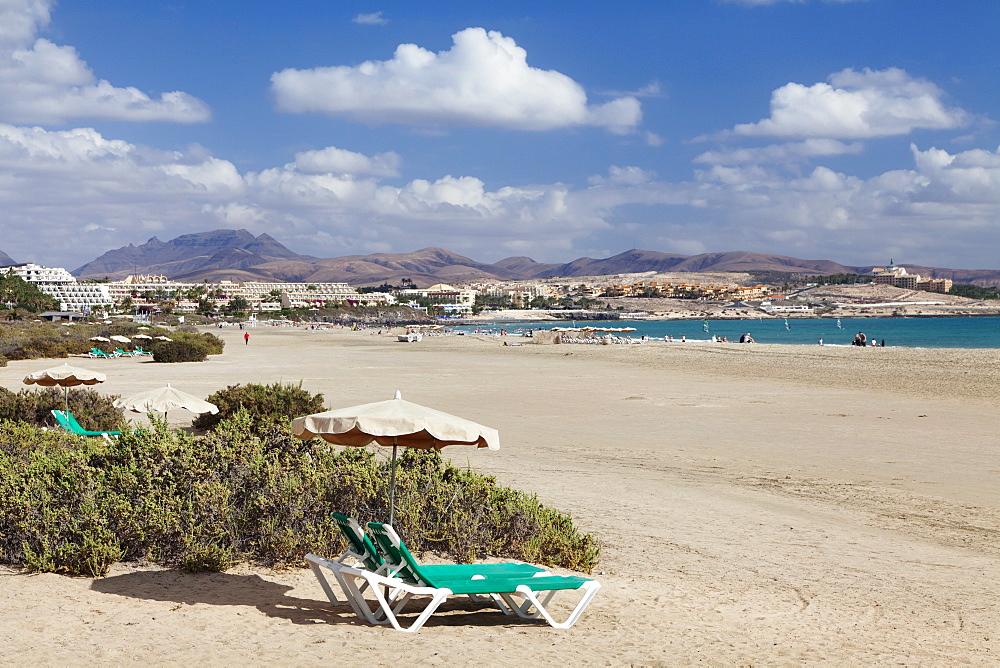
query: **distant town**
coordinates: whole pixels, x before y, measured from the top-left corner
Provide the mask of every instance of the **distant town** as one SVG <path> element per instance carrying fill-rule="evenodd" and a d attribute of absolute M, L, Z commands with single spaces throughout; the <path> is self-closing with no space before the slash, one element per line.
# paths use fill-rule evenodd
<path fill-rule="evenodd" d="M 317 309 L 344 306 L 376 307 L 405 306 L 434 316 L 469 317 L 486 312 L 506 310 L 564 311 L 572 309 L 608 311 L 617 302 L 617 310 L 638 310 L 629 317 L 655 316 L 654 304 L 669 300 L 688 300 L 700 303 L 699 315 L 721 315 L 708 310 L 708 303 L 744 308 L 733 315 L 748 316 L 751 310 L 771 314 L 815 314 L 808 298 L 790 299 L 789 295 L 776 293 L 772 286 L 729 283 L 701 283 L 645 277 L 629 281 L 627 275 L 601 277 L 599 282 L 579 278 L 530 281 L 474 281 L 458 286 L 440 283 L 420 289 L 404 278 L 401 285 L 356 288 L 344 282 L 312 283 L 248 281 L 182 282 L 159 275 L 130 275 L 122 280 L 79 281 L 68 270 L 25 263 L 2 268 L 4 274 L 21 278 L 59 303 L 61 312 L 82 314 L 139 313 L 201 314 L 236 313 L 255 315 L 298 309 Z M 874 268 L 869 277 L 855 277 L 872 286 L 889 286 L 908 290 L 945 294 L 953 288 L 951 279 L 924 278 L 890 262 L 888 266 Z M 856 299 L 835 306 L 862 308 L 877 306 L 893 307 L 898 302 L 872 303 L 872 299 Z M 943 306 L 947 302 L 929 301 L 899 303 L 906 305 Z"/>

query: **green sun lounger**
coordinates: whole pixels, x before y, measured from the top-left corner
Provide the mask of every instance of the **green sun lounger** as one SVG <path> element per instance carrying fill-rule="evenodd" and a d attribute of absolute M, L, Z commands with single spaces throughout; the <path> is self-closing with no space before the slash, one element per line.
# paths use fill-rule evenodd
<path fill-rule="evenodd" d="M 418 583 L 419 579 L 410 571 L 406 558 L 416 562 L 404 544 L 400 550 L 390 545 L 388 548 L 379 544 L 374 544 L 358 523 L 353 518 L 337 513 L 332 514 L 349 545 L 348 551 L 338 559 L 342 561 L 345 555 L 349 555 L 365 565 L 367 569 L 386 575 L 397 575 L 410 583 Z M 420 569 L 429 576 L 440 579 L 467 579 L 477 575 L 488 576 L 507 575 L 534 575 L 538 573 L 548 573 L 545 569 L 525 563 L 513 562 L 496 564 L 420 565 Z M 405 558 L 401 551 L 407 552 Z"/>
<path fill-rule="evenodd" d="M 445 600 L 454 594 L 492 598 L 504 614 L 530 619 L 542 617 L 555 628 L 566 629 L 576 622 L 601 587 L 596 580 L 575 576 L 553 576 L 540 568 L 532 573 L 499 573 L 488 575 L 478 573 L 459 577 L 456 571 L 441 570 L 432 575 L 427 566 L 418 565 L 390 524 L 369 523 L 368 527 L 384 555 L 395 553 L 401 557 L 409 574 L 417 582 L 407 582 L 391 564 L 383 563 L 378 572 L 356 566 L 311 555 L 306 556 L 323 583 L 321 567 L 333 571 L 357 615 L 373 624 L 390 624 L 399 631 L 417 632 Z M 557 622 L 546 608 L 556 593 L 568 590 L 582 592 L 582 597 L 564 622 Z M 413 621 L 398 617 L 415 597 L 427 597 L 431 599 Z M 366 598 L 365 591 L 375 598 Z M 470 565 L 481 569 L 484 565 Z"/>
<path fill-rule="evenodd" d="M 397 551 L 390 553 L 392 557 L 387 560 L 385 554 L 379 550 L 355 519 L 334 511 L 332 515 L 348 544 L 347 548 L 334 562 L 386 575 L 395 575 L 402 570 L 400 577 L 415 585 L 418 581 L 410 574 Z M 470 579 L 476 575 L 485 577 L 533 575 L 541 573 L 548 574 L 545 569 L 524 563 L 513 562 L 497 564 L 423 565 L 421 569 L 439 579 Z M 323 558 L 309 554 L 306 558 L 329 599 L 334 604 L 340 603 L 320 568 L 320 562 Z M 348 593 L 344 583 L 337 577 L 339 583 L 349 604 L 355 607 L 355 602 Z M 361 610 L 355 610 L 360 616 L 365 617 Z M 482 597 L 471 597 L 477 600 Z"/>
<path fill-rule="evenodd" d="M 101 437 L 108 438 L 106 437 L 120 435 L 121 431 L 90 431 L 83 428 L 77 421 L 71 412 L 62 410 L 51 410 L 52 413 L 60 427 L 66 431 L 80 436 Z"/>

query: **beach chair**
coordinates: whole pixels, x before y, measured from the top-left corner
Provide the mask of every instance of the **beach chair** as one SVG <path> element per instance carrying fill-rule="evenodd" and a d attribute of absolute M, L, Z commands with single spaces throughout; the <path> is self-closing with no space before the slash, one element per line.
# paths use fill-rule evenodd
<path fill-rule="evenodd" d="M 60 427 L 66 431 L 80 436 L 101 437 L 110 440 L 109 436 L 117 436 L 122 433 L 119 431 L 90 431 L 83 428 L 77 421 L 71 412 L 60 410 L 51 410 L 52 413 Z"/>
<path fill-rule="evenodd" d="M 398 557 L 388 561 L 355 519 L 334 511 L 332 515 L 348 544 L 347 548 L 333 563 L 344 564 L 382 574 L 395 575 L 402 570 L 402 577 L 413 585 L 418 581 L 406 570 L 406 566 Z M 549 574 L 547 570 L 525 563 L 514 562 L 501 564 L 423 565 L 424 571 L 440 579 L 470 579 L 474 576 L 524 575 Z M 310 554 L 305 557 L 331 603 L 338 604 L 338 600 L 329 582 L 320 568 L 323 558 Z M 330 569 L 338 581 L 345 598 L 359 616 L 365 618 L 364 612 L 356 607 L 356 602 L 341 579 L 336 569 Z M 367 587 L 364 583 L 361 587 L 362 594 Z M 470 596 L 478 602 L 482 597 Z M 499 601 L 499 608 L 504 604 Z"/>
<path fill-rule="evenodd" d="M 153 353 L 151 351 L 147 351 L 143 349 L 139 346 L 137 345 L 134 349 L 135 354 L 140 355 L 145 355 L 152 356 Z"/>
<path fill-rule="evenodd" d="M 96 348 L 92 348 L 88 355 L 92 358 L 111 358 L 115 356 L 110 354 L 109 354 L 100 349 Z"/>
<path fill-rule="evenodd" d="M 122 356 L 133 357 L 140 354 L 134 351 L 125 351 L 118 347 L 114 350 L 115 356 Z"/>
<path fill-rule="evenodd" d="M 526 619 L 542 617 L 553 627 L 563 629 L 571 627 L 579 618 L 601 586 L 596 580 L 573 576 L 552 576 L 543 570 L 533 575 L 504 575 L 486 576 L 479 574 L 464 578 L 450 579 L 430 576 L 414 559 L 390 525 L 370 522 L 368 526 L 384 554 L 395 551 L 402 557 L 408 571 L 418 581 L 411 584 L 398 575 L 387 575 L 308 555 L 311 563 L 332 570 L 355 603 L 355 611 L 372 624 L 390 624 L 398 631 L 417 632 L 443 602 L 453 595 L 494 596 L 503 601 L 502 612 Z M 557 622 L 546 609 L 556 592 L 567 590 L 582 592 L 582 597 L 564 622 Z M 416 597 L 431 597 L 425 607 L 408 626 L 398 615 Z M 364 597 L 365 589 L 373 594 L 374 600 Z"/>
<path fill-rule="evenodd" d="M 356 520 L 348 516 L 334 512 L 333 516 L 348 543 L 348 549 L 336 560 L 342 563 L 349 558 L 371 571 L 390 576 L 398 575 L 408 582 L 416 583 L 420 580 L 409 568 L 402 551 L 409 555 L 406 546 L 401 544 L 399 549 L 393 547 L 387 549 L 378 544 L 372 542 Z M 549 574 L 546 569 L 520 562 L 494 564 L 419 565 L 420 570 L 430 576 L 441 579 L 467 579 L 477 575 L 487 576 L 510 575 L 535 575 L 539 573 Z"/>
<path fill-rule="evenodd" d="M 331 513 L 348 544 L 347 549 L 333 561 L 308 553 L 305 558 L 328 598 L 335 605 L 339 604 L 337 597 L 320 566 L 325 565 L 332 571 L 340 586 L 347 602 L 361 619 L 365 619 L 366 615 L 358 605 L 348 585 L 341 578 L 339 565 L 346 565 L 369 570 L 374 572 L 382 565 L 382 561 L 370 540 L 354 519 L 339 513 Z M 362 592 L 367 586 L 362 586 Z"/>

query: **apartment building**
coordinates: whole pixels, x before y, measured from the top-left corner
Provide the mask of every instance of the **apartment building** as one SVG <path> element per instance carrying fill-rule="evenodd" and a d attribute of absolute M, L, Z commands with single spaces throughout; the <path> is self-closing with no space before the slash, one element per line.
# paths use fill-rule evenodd
<path fill-rule="evenodd" d="M 81 283 L 65 269 L 46 267 L 32 263 L 24 263 L 3 268 L 2 271 L 19 277 L 28 282 L 35 284 L 40 291 L 55 298 L 60 304 L 60 311 L 73 311 L 88 313 L 96 309 L 109 309 L 115 304 L 107 284 L 95 283 Z"/>

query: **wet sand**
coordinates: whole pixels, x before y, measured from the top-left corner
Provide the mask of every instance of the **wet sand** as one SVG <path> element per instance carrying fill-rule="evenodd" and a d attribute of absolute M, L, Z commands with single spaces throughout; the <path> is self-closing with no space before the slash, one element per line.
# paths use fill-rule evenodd
<path fill-rule="evenodd" d="M 226 352 L 205 363 L 164 365 L 133 359 L 71 361 L 109 374 L 100 391 L 124 396 L 167 383 L 201 397 L 236 382 L 299 382 L 335 408 L 387 398 L 398 388 L 405 398 L 497 427 L 503 444 L 499 453 L 451 447 L 443 454 L 496 475 L 505 484 L 538 493 L 542 500 L 572 514 L 578 526 L 602 540 L 601 591 L 576 626 L 564 632 L 490 612 L 457 610 L 432 620 L 416 635 L 362 625 L 343 607 L 330 606 L 308 570 L 273 572 L 245 567 L 223 574 L 193 575 L 123 566 L 99 580 L 0 571 L 0 644 L 6 661 L 37 664 L 324 663 L 332 659 L 439 664 L 679 664 L 991 664 L 1000 661 L 1000 609 L 995 584 L 1000 578 L 1000 351 L 873 349 L 731 344 L 555 345 L 502 346 L 492 337 L 429 337 L 410 345 L 366 332 L 257 328 L 246 346 L 238 329 L 211 330 L 227 339 Z M 62 362 L 36 359 L 0 368 L 0 385 L 18 391 L 24 374 Z M 176 410 L 169 419 L 180 427 L 191 415 Z"/>

